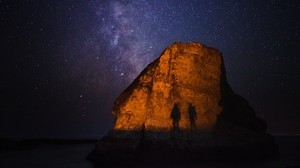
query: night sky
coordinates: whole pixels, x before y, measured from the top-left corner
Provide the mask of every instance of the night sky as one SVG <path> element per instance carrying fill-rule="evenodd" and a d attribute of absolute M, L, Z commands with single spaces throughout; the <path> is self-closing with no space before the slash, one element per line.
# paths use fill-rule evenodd
<path fill-rule="evenodd" d="M 31 138 L 101 138 L 113 125 L 113 116 L 111 112 L 114 99 L 122 92 L 141 71 L 148 64 L 158 57 L 166 47 L 177 41 L 185 42 L 196 41 L 218 49 L 222 52 L 224 57 L 228 80 L 234 91 L 246 98 L 259 116 L 265 119 L 269 125 L 268 132 L 275 134 L 300 134 L 300 56 L 300 1 L 296 0 L 189 0 L 155 0 L 151 1 L 141 0 L 70 0 L 66 1 L 58 0 L 0 0 L 0 31 L 1 75 L 0 92 L 1 98 L 0 137 Z"/>

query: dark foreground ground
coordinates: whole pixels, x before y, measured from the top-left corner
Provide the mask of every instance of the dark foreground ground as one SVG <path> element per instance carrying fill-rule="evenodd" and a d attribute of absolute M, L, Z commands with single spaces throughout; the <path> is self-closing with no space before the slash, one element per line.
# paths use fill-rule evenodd
<path fill-rule="evenodd" d="M 79 140 L 81 141 L 73 140 L 31 140 L 16 143 L 18 144 L 14 148 L 15 142 L 2 142 L 2 148 L 0 151 L 0 168 L 96 168 L 84 158 L 93 150 L 95 141 L 89 140 Z M 280 167 L 300 168 L 300 136 L 276 136 L 275 139 L 280 148 L 280 156 L 277 158 L 265 160 L 250 161 L 212 162 L 208 162 L 197 165 L 164 165 L 160 167 L 180 167 L 195 168 L 199 167 L 204 168 L 227 167 L 271 167 L 269 168 Z M 101 165 L 98 167 L 110 167 L 107 165 Z M 152 167 L 146 165 L 136 167 Z M 8 146 L 5 150 L 5 146 Z"/>

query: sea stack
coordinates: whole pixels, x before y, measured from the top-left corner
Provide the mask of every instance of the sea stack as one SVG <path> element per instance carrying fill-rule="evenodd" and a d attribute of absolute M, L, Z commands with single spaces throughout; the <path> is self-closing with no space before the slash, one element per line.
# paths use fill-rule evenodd
<path fill-rule="evenodd" d="M 278 155 L 277 145 L 273 142 L 273 137 L 265 132 L 267 127 L 266 123 L 256 116 L 255 112 L 244 98 L 234 93 L 227 81 L 225 68 L 221 52 L 215 49 L 196 42 L 188 43 L 177 42 L 167 48 L 156 60 L 149 64 L 131 84 L 116 98 L 112 112 L 115 118 L 115 122 L 111 131 L 98 142 L 93 152 L 89 154 L 88 159 L 96 163 L 110 162 L 117 163 L 169 163 L 184 163 L 199 162 L 209 160 L 252 159 L 268 157 Z"/>

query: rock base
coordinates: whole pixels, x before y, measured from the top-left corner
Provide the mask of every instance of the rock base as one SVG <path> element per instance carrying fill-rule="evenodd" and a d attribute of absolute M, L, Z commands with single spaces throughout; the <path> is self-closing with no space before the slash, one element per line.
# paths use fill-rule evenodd
<path fill-rule="evenodd" d="M 111 132 L 99 142 L 98 142 L 94 151 L 89 154 L 87 158 L 94 163 L 100 165 L 106 164 L 113 165 L 134 165 L 145 164 L 149 165 L 178 164 L 192 164 L 201 163 L 209 161 L 225 161 L 248 160 L 270 158 L 278 155 L 278 146 L 275 144 L 272 136 L 267 134 L 259 134 L 245 129 L 243 134 L 239 129 L 239 133 L 222 129 L 223 130 L 217 129 L 210 132 L 192 131 L 185 131 L 169 132 L 170 138 L 166 139 L 161 139 L 153 137 L 155 133 L 151 132 L 140 133 L 138 132 L 130 132 L 132 138 L 120 137 L 125 133 L 117 132 Z"/>

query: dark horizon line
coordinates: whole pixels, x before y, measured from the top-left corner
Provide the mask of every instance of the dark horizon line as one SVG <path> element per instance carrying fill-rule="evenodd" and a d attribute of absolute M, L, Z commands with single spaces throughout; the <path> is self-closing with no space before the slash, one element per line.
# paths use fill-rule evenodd
<path fill-rule="evenodd" d="M 0 137 L 0 143 L 2 140 L 2 142 L 4 141 L 16 143 L 28 143 L 49 144 L 56 144 L 73 143 L 91 143 L 96 142 L 100 139 L 92 138 L 85 138 L 87 139 L 81 138 L 47 138 L 22 138 L 24 139 L 10 138 Z"/>
<path fill-rule="evenodd" d="M 72 142 L 92 142 L 100 140 L 101 138 L 105 136 L 105 135 L 101 136 L 100 139 L 98 138 L 59 138 L 61 137 L 53 138 L 27 138 L 7 137 L 0 137 L 0 140 L 6 140 L 16 142 L 26 141 L 31 142 L 31 141 L 34 142 L 69 142 L 67 141 Z M 280 134 L 267 133 L 277 137 L 282 136 L 300 136 L 300 134 L 290 134 L 278 133 Z"/>

